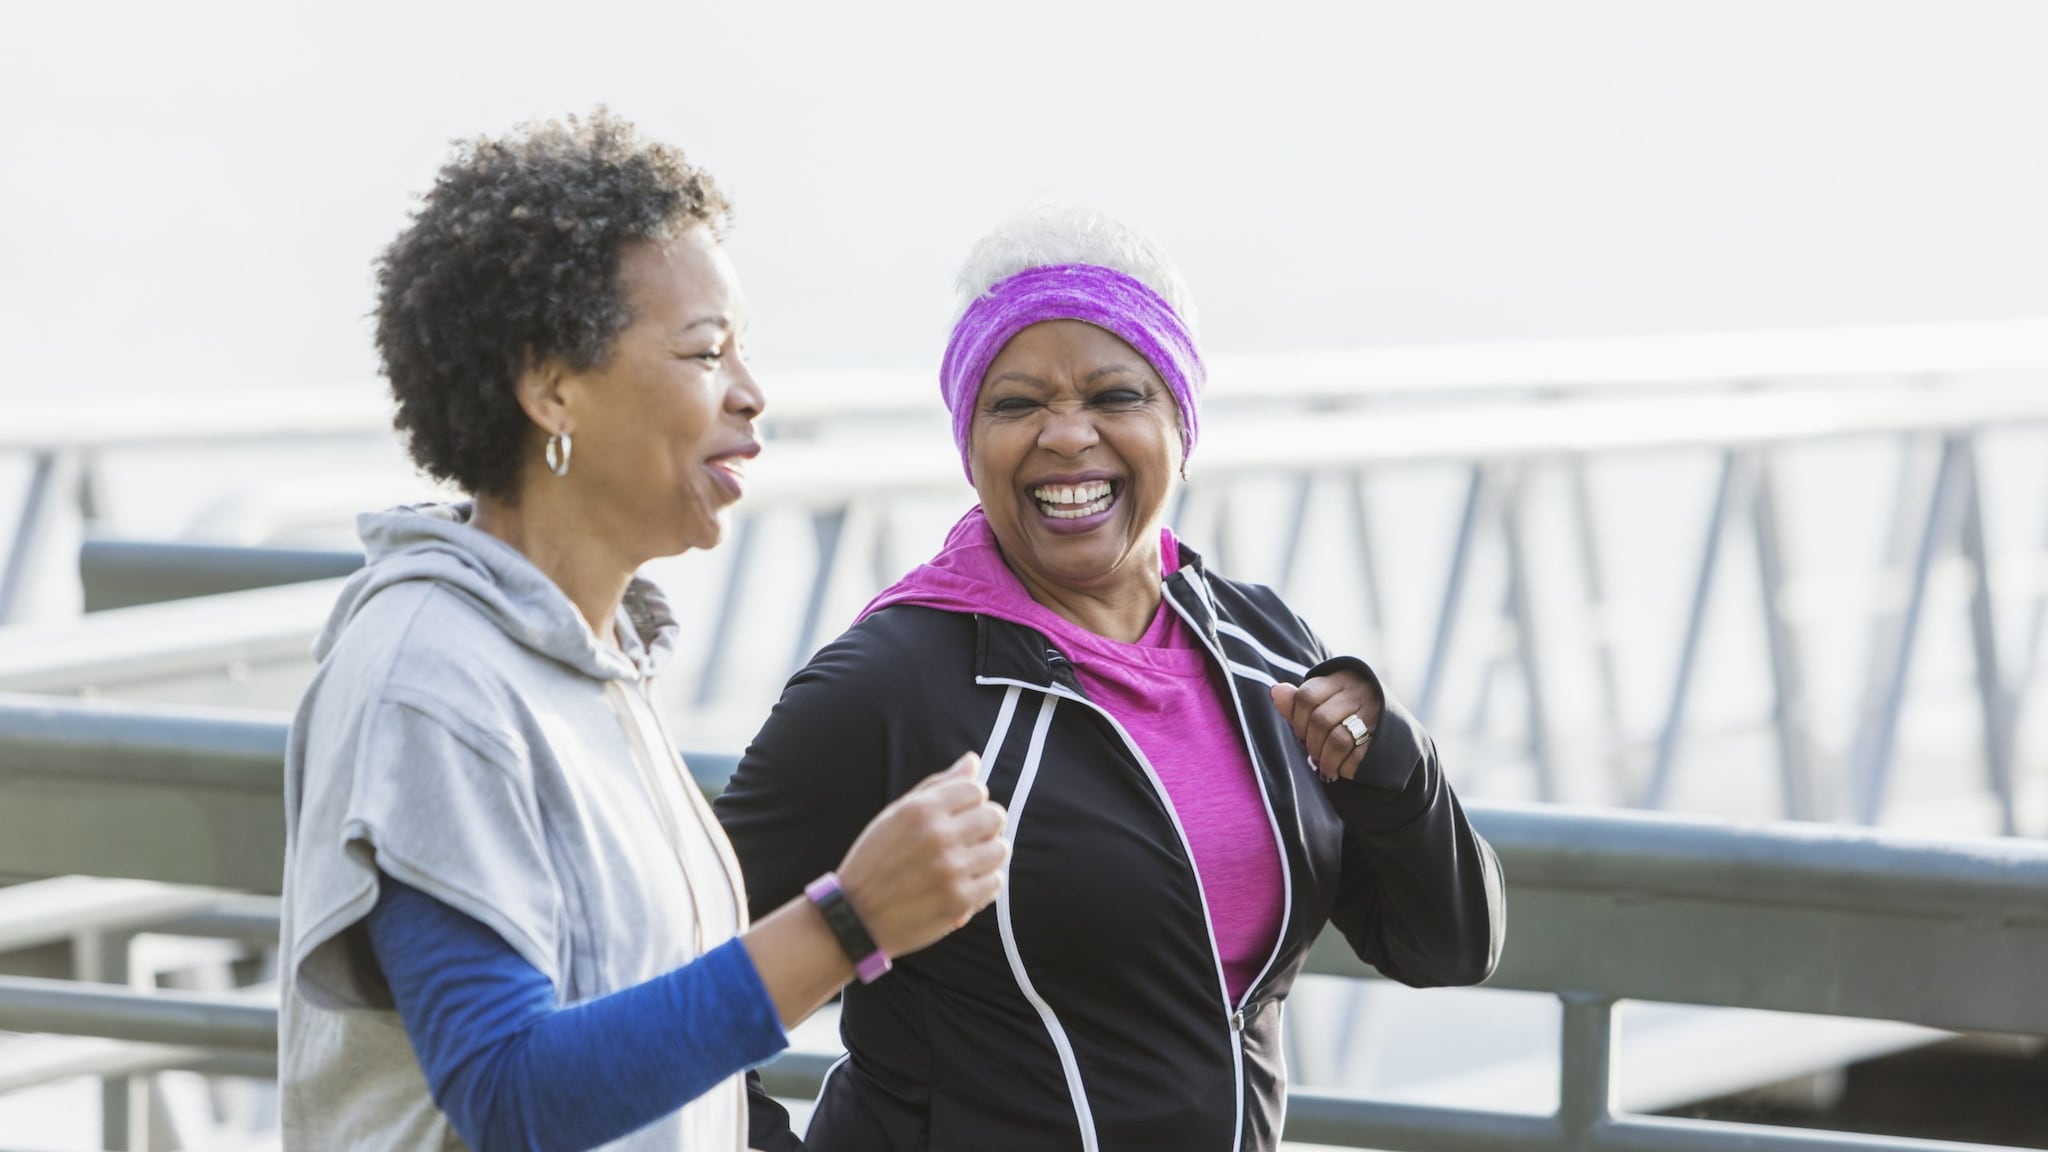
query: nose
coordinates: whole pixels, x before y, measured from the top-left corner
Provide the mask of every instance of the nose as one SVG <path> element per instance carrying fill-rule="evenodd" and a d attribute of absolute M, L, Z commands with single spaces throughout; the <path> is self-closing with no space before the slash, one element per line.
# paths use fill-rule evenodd
<path fill-rule="evenodd" d="M 733 357 L 729 361 L 731 365 L 731 376 L 725 399 L 725 409 L 750 421 L 760 417 L 765 408 L 765 395 L 743 358 Z"/>
<path fill-rule="evenodd" d="M 1055 403 L 1047 406 L 1038 439 L 1040 447 L 1063 456 L 1076 456 L 1100 441 L 1094 417 L 1085 404 Z"/>

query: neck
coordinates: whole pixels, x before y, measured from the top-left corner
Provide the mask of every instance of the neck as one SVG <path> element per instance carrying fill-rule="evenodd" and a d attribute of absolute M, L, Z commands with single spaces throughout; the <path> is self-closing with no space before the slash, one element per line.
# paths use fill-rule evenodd
<path fill-rule="evenodd" d="M 639 565 L 590 531 L 591 519 L 576 510 L 567 492 L 537 481 L 524 484 L 517 504 L 484 495 L 476 498 L 473 526 L 509 544 L 527 558 L 564 592 L 601 644 L 614 644 L 613 625 L 626 589 Z M 556 477 L 546 476 L 540 480 L 555 481 Z"/>
<path fill-rule="evenodd" d="M 1033 601 L 1066 620 L 1093 633 L 1125 643 L 1134 643 L 1143 637 L 1155 619 L 1161 602 L 1161 566 L 1156 532 L 1149 535 L 1149 545 L 1131 554 L 1119 568 L 1097 584 L 1083 587 L 1054 583 L 1003 557 Z"/>

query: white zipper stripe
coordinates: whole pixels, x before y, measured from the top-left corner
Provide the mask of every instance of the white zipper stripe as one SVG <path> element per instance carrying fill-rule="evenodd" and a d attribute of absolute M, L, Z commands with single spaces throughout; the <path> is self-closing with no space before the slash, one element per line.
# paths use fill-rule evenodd
<path fill-rule="evenodd" d="M 1230 660 L 1226 665 L 1235 674 L 1257 681 L 1270 687 L 1277 683 L 1276 679 L 1271 675 L 1263 670 L 1235 662 Z"/>
<path fill-rule="evenodd" d="M 1092 701 L 1057 684 L 1048 687 L 1002 678 L 977 676 L 977 683 L 1019 685 L 1045 694 L 1049 705 L 1055 697 L 1071 700 L 1091 709 L 1104 718 L 1123 741 L 1145 774 L 1161 803 L 1189 861 L 1190 871 L 1196 885 L 1216 974 L 1219 999 L 1225 1011 L 1225 1027 L 1230 1028 L 1233 1011 L 1210 908 L 1189 838 L 1162 780 L 1133 737 L 1116 717 Z M 1232 1152 L 1238 1152 L 1241 1144 L 1243 1123 L 1242 1035 L 1231 1027 L 1231 1044 L 1236 1085 L 1235 1129 L 1233 1135 Z M 999 902 L 999 916 L 1007 917 L 1008 877 Z M 1030 766 L 1035 770 L 1037 749 L 1034 744 Z M 1013 797 L 1012 812 L 1014 817 L 1019 801 Z M 1285 854 L 1283 849 L 1282 854 L 1284 878 Z M 1042 717 L 1049 716 L 1049 706 Z"/>
<path fill-rule="evenodd" d="M 1004 883 L 997 903 L 999 928 L 1005 954 L 1021 992 L 1038 1013 L 1058 1054 L 1079 1124 L 1084 1152 L 1099 1152 L 1090 1107 L 1070 1039 L 1053 1010 L 1036 991 L 1023 965 L 1016 941 L 1011 910 L 1010 864 L 1005 865 Z M 1039 766 L 1050 722 L 1058 701 L 1058 694 L 1046 693 L 1037 717 L 1024 763 L 1008 808 L 1004 838 L 1014 847 L 1017 831 Z M 1013 696 L 1022 689 L 1012 687 Z"/>
<path fill-rule="evenodd" d="M 1242 701 L 1233 689 L 1229 694 L 1238 718 L 1241 732 L 1268 819 L 1281 865 L 1283 885 L 1282 920 L 1275 939 L 1274 948 L 1266 963 L 1247 986 L 1244 1000 L 1235 1010 L 1241 1011 L 1275 964 L 1284 946 L 1291 917 L 1292 893 L 1291 869 L 1284 839 L 1279 827 L 1257 751 L 1253 744 Z M 1204 645 L 1218 661 L 1227 667 L 1231 664 L 1219 646 L 1211 643 L 1205 631 L 1173 595 L 1170 586 L 1162 585 L 1162 593 L 1166 600 L 1203 641 Z M 1243 1109 L 1242 1033 L 1233 1028 L 1233 1051 L 1236 1063 L 1238 1104 L 1238 1130 L 1233 1139 L 1233 1152 L 1237 1150 L 1242 1137 Z M 1213 598 L 1203 581 L 1192 581 L 1210 605 L 1214 619 Z M 1264 653 L 1265 649 L 1247 637 L 1247 641 Z M 1282 773 L 1292 787 L 1292 772 Z M 1217 618 L 1216 623 L 1220 631 L 1227 623 Z M 1230 625 L 1237 633 L 1243 630 Z M 1226 1008 L 1229 1008 L 1226 985 Z"/>
<path fill-rule="evenodd" d="M 1309 666 L 1278 655 L 1266 647 L 1250 633 L 1238 625 L 1218 619 L 1215 629 L 1220 633 L 1231 636 L 1245 643 L 1251 647 L 1270 664 L 1297 675 L 1305 675 Z"/>
<path fill-rule="evenodd" d="M 1276 1014 L 1275 1039 L 1274 1049 L 1282 1054 L 1283 1076 L 1291 1070 L 1286 1068 L 1285 1057 L 1287 1050 L 1285 1009 L 1287 1003 L 1283 998 L 1273 1006 Z M 1280 1097 L 1280 1114 L 1274 1130 L 1284 1133 L 1286 1129 L 1286 1121 L 1291 1093 L 1286 1090 L 1284 1081 Z"/>
<path fill-rule="evenodd" d="M 1260 770 L 1258 753 L 1252 743 L 1248 721 L 1241 701 L 1233 690 L 1230 696 L 1239 721 L 1241 732 L 1273 834 L 1283 873 L 1283 916 L 1273 953 L 1247 989 L 1247 996 L 1265 977 L 1277 959 L 1283 946 L 1290 921 L 1292 897 L 1291 870 L 1282 836 L 1266 785 L 1265 774 Z M 1168 602 L 1198 636 L 1202 637 L 1204 645 L 1219 662 L 1230 665 L 1219 646 L 1211 645 L 1200 626 L 1171 593 L 1169 588 L 1162 591 Z M 1217 620 L 1219 630 L 1225 626 L 1225 621 Z M 1292 786 L 1292 774 L 1283 772 Z"/>
<path fill-rule="evenodd" d="M 813 1098 L 814 1108 L 824 1101 L 826 1091 L 834 1075 L 838 1073 L 849 1061 L 851 1056 L 850 1051 L 841 1056 L 831 1064 L 821 1078 L 817 1094 Z"/>
<path fill-rule="evenodd" d="M 986 785 L 1010 729 L 1022 689 L 1013 685 L 1007 691 L 999 710 L 998 716 L 987 743 L 980 755 L 980 762 L 976 776 L 977 780 Z"/>

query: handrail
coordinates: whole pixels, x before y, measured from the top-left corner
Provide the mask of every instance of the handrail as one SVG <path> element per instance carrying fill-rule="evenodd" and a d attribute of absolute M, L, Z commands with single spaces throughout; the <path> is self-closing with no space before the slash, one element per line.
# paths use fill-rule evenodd
<path fill-rule="evenodd" d="M 1212 357 L 1209 392 L 1214 402 L 1313 400 L 1342 402 L 1489 390 L 1640 389 L 1733 380 L 1785 381 L 1837 377 L 2048 369 L 2048 316 L 1985 322 L 1513 341 L 1433 346 L 1390 346 Z M 391 424 L 390 402 L 380 381 L 366 380 L 341 386 L 216 390 L 198 407 L 187 396 L 117 389 L 91 393 L 86 404 L 68 395 L 15 404 L 0 434 L 0 452 L 174 444 L 207 445 L 293 437 L 386 434 Z M 782 422 L 940 411 L 930 367 L 873 370 L 767 369 L 771 384 L 769 419 Z"/>
<path fill-rule="evenodd" d="M 1563 1097 L 1554 1117 L 1401 1105 L 1304 1090 L 1292 1094 L 1287 1138 L 1395 1149 L 1496 1148 L 1898 1150 L 1972 1147 L 1612 1114 L 1616 1000 L 1637 999 L 1859 1016 L 1947 1028 L 2048 1034 L 2048 1002 L 2038 991 L 2048 960 L 2048 843 L 2015 839 L 1937 840 L 1827 825 L 1727 822 L 1543 807 L 1471 805 L 1472 820 L 1498 850 L 1509 887 L 1512 930 L 1492 986 L 1549 992 L 1564 1000 Z M 183 878 L 217 884 L 275 879 L 283 841 L 275 834 L 285 721 L 277 716 L 46 700 L 0 696 L 0 764 L 10 776 L 35 779 L 27 811 L 0 809 L 0 853 L 17 838 L 14 820 L 59 821 L 64 841 L 100 845 L 110 869 L 142 857 L 155 878 L 184 868 Z M 276 1008 L 235 998 L 145 992 L 60 982 L 0 979 L 0 1028 L 92 1035 L 212 1049 L 255 1050 L 273 1042 Z M 153 931 L 210 932 L 257 940 L 277 930 L 274 901 L 219 896 L 194 908 L 168 908 Z M 1371 972 L 1329 933 L 1312 950 L 1308 971 L 1345 977 Z M 795 1053 L 767 1070 L 783 1091 L 815 1090 L 822 1059 Z M 246 842 L 223 854 L 216 839 L 195 852 L 189 820 L 219 836 L 235 826 Z M 708 780 L 730 774 L 733 756 L 694 753 L 687 760 Z M 147 823 L 132 819 L 136 797 L 156 804 Z M 4 856 L 0 871 L 19 871 L 22 858 Z M 90 871 L 89 852 L 64 863 Z"/>
<path fill-rule="evenodd" d="M 1200 454 L 1191 464 L 1202 478 L 1252 471 L 1295 471 L 1451 461 L 1515 460 L 1579 454 L 1735 446 L 2048 421 L 2048 389 L 2031 382 L 1937 388 L 1889 386 L 1855 390 L 1808 388 L 1687 396 L 1552 399 L 1469 406 L 1454 405 L 1320 414 L 1306 423 L 1298 413 L 1244 413 L 1206 428 Z M 844 442 L 832 440 L 772 442 L 749 470 L 749 499 L 753 506 L 844 506 L 854 475 L 860 494 L 957 491 L 969 497 L 952 444 L 940 436 L 901 431 Z"/>
<path fill-rule="evenodd" d="M 82 541 L 78 564 L 86 613 L 248 590 L 346 577 L 364 564 L 362 551 L 294 548 L 258 548 L 184 542 L 100 538 Z"/>
<path fill-rule="evenodd" d="M 1795 822 L 1731 822 L 1670 814 L 1570 808 L 1568 805 L 1484 805 L 1487 834 L 1514 845 L 1518 857 L 1517 882 L 1568 891 L 1600 892 L 1622 899 L 1641 894 L 1703 899 L 1739 899 L 1764 906 L 1812 906 L 2048 923 L 2048 844 L 2022 839 L 1943 839 L 1837 825 Z M 1787 877 L 1797 878 L 1795 891 L 1777 887 Z"/>
<path fill-rule="evenodd" d="M 307 661 L 311 644 L 344 581 L 330 579 L 98 612 L 71 622 L 6 627 L 0 650 L 0 692 L 77 691 L 82 685 L 99 688 L 274 661 Z"/>
<path fill-rule="evenodd" d="M 0 1019 L 9 1031 L 96 1036 L 147 1043 L 257 1052 L 276 1051 L 278 1010 L 275 1004 L 254 998 L 262 993 L 231 996 L 163 990 L 143 992 L 92 983 L 23 977 L 0 977 Z"/>
<path fill-rule="evenodd" d="M 1683 964 L 1609 961 L 1613 989 L 1622 995 L 1881 1016 L 1939 1027 L 2048 1031 L 2048 1000 L 2033 996 L 2006 1013 L 2001 995 L 2018 991 L 2021 972 L 1987 969 L 1953 986 L 1924 1014 L 1871 1011 L 1891 990 L 1858 974 L 1849 936 L 1825 945 L 1830 963 L 1849 966 L 1819 982 L 1786 977 L 1759 998 L 1713 976 L 1720 964 L 1790 946 L 1817 946 L 1846 917 L 1862 932 L 1911 933 L 1916 956 L 1936 929 L 1967 934 L 1987 924 L 2048 946 L 2048 842 L 2015 839 L 1937 840 L 1866 829 L 1807 823 L 1745 823 L 1553 807 L 1474 804 L 1472 817 L 1500 853 L 1512 885 L 1544 908 L 1582 920 L 1595 915 L 1635 939 L 1630 923 L 1668 922 L 1676 938 L 1696 937 Z M 0 695 L 0 774 L 40 781 L 0 814 L 0 871 L 28 876 L 44 858 L 53 871 L 129 875 L 140 858 L 153 879 L 275 892 L 284 847 L 277 819 L 287 721 L 273 714 Z M 1515 987 L 1558 989 L 1579 971 L 1580 940 L 1547 937 L 1524 923 L 1497 979 Z M 1768 937 L 1738 942 L 1712 930 L 1713 917 L 1733 907 L 1777 925 Z M 707 781 L 723 781 L 731 772 L 731 756 L 692 753 L 688 760 Z M 192 846 L 248 812 L 266 813 L 261 823 L 239 829 L 232 845 Z M 1360 975 L 1364 967 L 1338 949 L 1319 958 L 1322 971 Z M 180 806 L 150 805 L 172 793 Z"/>
<path fill-rule="evenodd" d="M 8 749 L 8 760 L 0 773 L 9 776 L 55 776 L 67 779 L 146 780 L 154 784 L 269 790 L 281 795 L 281 772 L 289 726 L 274 716 L 230 709 L 152 705 L 0 693 L 0 748 Z"/>
<path fill-rule="evenodd" d="M 1955 841 L 1820 824 L 1784 822 L 1733 823 L 1670 815 L 1546 806 L 1482 805 L 1489 834 L 1517 856 L 1516 880 L 1563 889 L 1806 904 L 2048 921 L 2048 844 L 2014 839 Z M 0 693 L 0 747 L 9 750 L 0 774 L 222 787 L 281 796 L 280 767 L 287 739 L 287 721 L 276 715 L 235 710 Z M 720 782 L 730 775 L 732 756 L 692 752 L 688 759 L 701 778 Z M 1787 876 L 1798 877 L 1797 894 L 1777 886 Z"/>

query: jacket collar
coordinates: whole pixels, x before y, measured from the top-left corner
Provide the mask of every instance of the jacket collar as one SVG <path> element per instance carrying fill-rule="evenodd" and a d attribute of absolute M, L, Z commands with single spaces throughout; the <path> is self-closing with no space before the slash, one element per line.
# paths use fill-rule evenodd
<path fill-rule="evenodd" d="M 1019 682 L 1047 688 L 1056 683 L 1078 691 L 1070 667 L 1062 667 L 1065 657 L 1048 637 L 1032 627 L 982 614 L 976 614 L 976 678 Z M 1167 610 L 1181 612 L 1213 646 L 1217 640 L 1217 617 L 1200 556 L 1185 544 L 1181 546 L 1182 567 L 1168 576 L 1163 585 L 1163 594 L 1171 599 Z"/>
<path fill-rule="evenodd" d="M 1213 647 L 1217 641 L 1218 612 L 1214 603 L 1202 558 L 1197 552 L 1183 544 L 1181 548 L 1182 567 L 1169 575 L 1164 583 L 1164 593 L 1171 601 L 1170 607 L 1181 612 Z"/>

